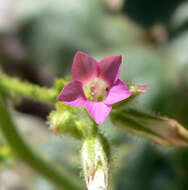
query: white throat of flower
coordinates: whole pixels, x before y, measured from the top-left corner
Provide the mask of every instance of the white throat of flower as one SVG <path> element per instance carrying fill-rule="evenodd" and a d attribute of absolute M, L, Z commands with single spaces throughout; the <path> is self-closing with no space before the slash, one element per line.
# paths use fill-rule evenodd
<path fill-rule="evenodd" d="M 102 101 L 107 97 L 108 93 L 109 87 L 105 81 L 101 79 L 97 78 L 95 78 L 95 79 L 85 84 L 83 88 L 85 95 L 88 100 L 95 101 Z"/>

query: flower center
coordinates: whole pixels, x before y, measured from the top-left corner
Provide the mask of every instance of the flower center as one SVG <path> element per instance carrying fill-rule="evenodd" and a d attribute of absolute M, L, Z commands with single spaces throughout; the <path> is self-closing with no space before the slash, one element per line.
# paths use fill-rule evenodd
<path fill-rule="evenodd" d="M 95 101 L 103 101 L 106 97 L 108 93 L 109 87 L 105 81 L 101 79 L 97 78 L 93 80 L 84 85 L 84 87 L 83 87 L 85 95 L 88 100 Z"/>

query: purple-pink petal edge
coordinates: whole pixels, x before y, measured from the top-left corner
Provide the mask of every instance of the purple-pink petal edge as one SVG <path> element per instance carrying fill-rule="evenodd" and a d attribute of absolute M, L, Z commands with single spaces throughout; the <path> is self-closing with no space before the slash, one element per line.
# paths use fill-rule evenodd
<path fill-rule="evenodd" d="M 126 85 L 123 81 L 119 80 L 121 66 L 122 58 L 121 56 L 114 56 L 106 58 L 98 62 L 90 56 L 82 52 L 78 51 L 75 56 L 73 62 L 72 69 L 72 73 L 73 81 L 64 87 L 57 99 L 65 104 L 74 107 L 85 107 L 88 112 L 97 124 L 101 125 L 107 117 L 112 109 L 112 105 L 118 102 L 126 99 L 130 97 L 131 93 Z M 91 101 L 87 100 L 84 93 L 83 89 L 83 85 L 88 82 L 96 78 L 100 78 L 107 82 L 109 89 L 108 94 L 105 100 L 99 102 Z M 143 93 L 147 90 L 146 86 L 138 86 L 137 92 Z"/>

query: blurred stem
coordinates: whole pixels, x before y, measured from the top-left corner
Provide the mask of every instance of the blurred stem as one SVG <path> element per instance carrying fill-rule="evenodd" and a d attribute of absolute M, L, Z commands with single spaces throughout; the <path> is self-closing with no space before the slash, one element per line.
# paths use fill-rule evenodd
<path fill-rule="evenodd" d="M 17 156 L 18 157 L 23 160 L 25 164 L 29 166 L 35 171 L 44 177 L 55 185 L 61 189 L 70 190 L 83 190 L 83 186 L 81 182 L 76 177 L 64 170 L 60 172 L 60 171 L 55 168 L 52 164 L 44 160 L 37 155 L 33 152 L 32 152 L 30 147 L 26 144 L 25 143 L 21 136 L 18 132 L 15 126 L 12 121 L 10 116 L 4 104 L 0 93 L 0 127 L 3 134 L 8 143 L 12 150 Z"/>
<path fill-rule="evenodd" d="M 12 78 L 1 72 L 0 73 L 0 82 L 2 87 L 9 92 L 17 94 L 22 96 L 33 100 L 38 102 L 52 105 L 56 103 L 57 92 L 55 89 L 51 88 L 40 87 L 40 86 L 32 84 L 27 82 L 23 82 L 17 79 L 13 78 Z"/>

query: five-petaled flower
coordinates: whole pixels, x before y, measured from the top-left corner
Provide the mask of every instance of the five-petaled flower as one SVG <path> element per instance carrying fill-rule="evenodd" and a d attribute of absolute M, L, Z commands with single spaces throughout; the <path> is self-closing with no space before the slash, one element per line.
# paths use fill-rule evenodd
<path fill-rule="evenodd" d="M 74 107 L 85 107 L 88 112 L 97 124 L 101 125 L 109 114 L 112 108 L 112 104 L 114 104 L 118 102 L 128 98 L 131 94 L 127 86 L 119 79 L 121 63 L 123 58 L 120 56 L 114 56 L 106 58 L 99 62 L 98 62 L 90 56 L 82 52 L 77 52 L 74 58 L 72 68 L 72 75 L 73 81 L 64 87 L 57 99 L 67 105 Z"/>

